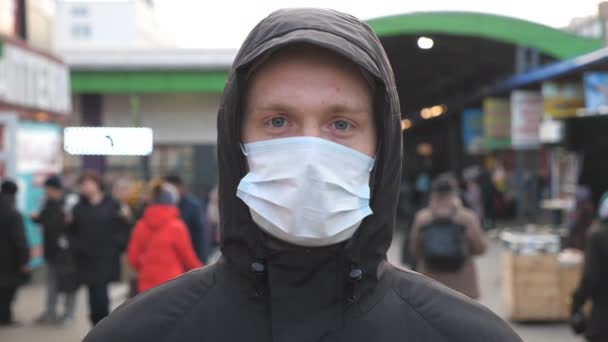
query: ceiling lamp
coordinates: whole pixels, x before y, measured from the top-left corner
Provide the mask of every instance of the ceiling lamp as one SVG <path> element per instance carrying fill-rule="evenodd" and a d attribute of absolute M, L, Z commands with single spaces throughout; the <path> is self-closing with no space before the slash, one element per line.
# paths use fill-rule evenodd
<path fill-rule="evenodd" d="M 401 121 L 401 125 L 402 131 L 406 130 L 412 127 L 412 123 L 410 119 L 402 119 Z"/>
<path fill-rule="evenodd" d="M 419 48 L 422 49 L 427 50 L 433 48 L 434 44 L 434 43 L 433 39 L 426 37 L 423 36 L 419 38 L 417 42 Z"/>

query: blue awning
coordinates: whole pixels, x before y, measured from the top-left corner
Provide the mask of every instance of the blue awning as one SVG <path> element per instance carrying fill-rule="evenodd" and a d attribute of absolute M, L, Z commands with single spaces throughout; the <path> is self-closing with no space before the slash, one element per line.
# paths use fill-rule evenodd
<path fill-rule="evenodd" d="M 485 96 L 507 92 L 519 88 L 528 87 L 544 81 L 559 77 L 567 76 L 579 72 L 585 71 L 602 64 L 608 65 L 608 48 L 604 48 L 572 59 L 557 62 L 546 65 L 529 72 L 517 75 L 511 78 L 501 82 L 487 89 L 483 92 Z"/>

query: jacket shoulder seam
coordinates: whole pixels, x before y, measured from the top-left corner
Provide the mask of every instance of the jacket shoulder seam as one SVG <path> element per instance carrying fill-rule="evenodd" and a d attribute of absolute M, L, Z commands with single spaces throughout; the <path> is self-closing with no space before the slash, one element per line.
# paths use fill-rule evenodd
<path fill-rule="evenodd" d="M 428 326 L 432 328 L 442 337 L 443 341 L 450 341 L 444 333 L 434 324 L 417 308 L 406 298 L 396 289 L 395 285 L 393 285 L 392 288 L 393 290 L 403 301 L 406 304 L 425 322 Z M 405 272 L 392 265 L 391 265 L 396 271 L 401 272 Z"/>

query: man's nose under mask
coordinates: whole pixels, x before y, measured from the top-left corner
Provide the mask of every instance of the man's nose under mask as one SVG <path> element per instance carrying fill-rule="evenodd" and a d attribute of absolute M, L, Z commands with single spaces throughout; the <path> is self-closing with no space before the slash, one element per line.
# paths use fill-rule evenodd
<path fill-rule="evenodd" d="M 291 244 L 308 247 L 326 246 L 342 242 L 352 237 L 364 218 L 371 215 L 369 178 L 375 159 L 347 147 L 324 139 L 312 137 L 292 137 L 245 144 L 243 148 L 249 164 L 249 173 L 241 180 L 236 195 L 249 206 L 253 221 L 263 230 L 274 237 Z"/>

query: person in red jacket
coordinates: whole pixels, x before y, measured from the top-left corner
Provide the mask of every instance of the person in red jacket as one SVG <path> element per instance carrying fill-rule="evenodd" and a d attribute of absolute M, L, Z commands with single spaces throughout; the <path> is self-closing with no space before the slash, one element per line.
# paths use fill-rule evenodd
<path fill-rule="evenodd" d="M 140 293 L 181 275 L 188 271 L 202 266 L 201 262 L 196 255 L 191 242 L 187 228 L 180 218 L 178 209 L 175 205 L 178 199 L 178 191 L 168 183 L 156 182 L 152 185 L 150 203 L 146 208 L 142 218 L 137 222 L 130 239 L 127 252 L 128 261 L 138 274 L 137 290 Z"/>

